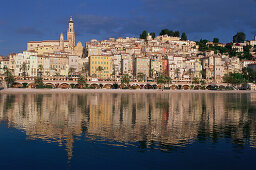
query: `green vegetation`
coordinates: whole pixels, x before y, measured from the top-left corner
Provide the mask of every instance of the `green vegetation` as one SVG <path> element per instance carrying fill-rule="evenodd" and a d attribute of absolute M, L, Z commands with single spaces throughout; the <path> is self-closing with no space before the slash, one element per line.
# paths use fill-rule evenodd
<path fill-rule="evenodd" d="M 174 31 L 166 29 L 165 29 L 161 30 L 161 31 L 159 35 L 166 35 L 174 37 L 180 37 L 180 32 L 178 31 Z"/>
<path fill-rule="evenodd" d="M 71 67 L 70 66 L 68 73 L 69 77 L 73 78 L 72 77 L 75 71 L 75 68 Z"/>
<path fill-rule="evenodd" d="M 167 81 L 163 74 L 160 74 L 157 78 L 157 84 L 165 84 Z"/>
<path fill-rule="evenodd" d="M 27 66 L 25 62 L 23 62 L 23 63 L 20 69 L 21 69 L 23 77 L 24 77 L 24 80 L 26 80 L 26 74 Z"/>
<path fill-rule="evenodd" d="M 7 88 L 11 87 L 15 82 L 15 79 L 13 75 L 8 68 L 5 68 L 5 70 L 6 70 L 4 74 L 5 78 L 4 78 L 6 82 L 7 86 Z"/>
<path fill-rule="evenodd" d="M 192 81 L 192 84 L 199 84 L 200 82 L 199 78 L 195 77 L 194 77 Z"/>
<path fill-rule="evenodd" d="M 197 45 L 199 45 L 199 51 L 205 51 L 209 50 L 209 47 L 205 44 L 210 41 L 206 40 L 203 40 L 201 39 L 198 43 L 197 41 Z"/>
<path fill-rule="evenodd" d="M 100 75 L 100 80 L 101 78 L 102 71 L 105 69 L 101 66 L 100 66 L 95 70 L 98 71 Z"/>
<path fill-rule="evenodd" d="M 43 69 L 43 65 L 40 64 L 38 67 L 38 70 L 37 68 L 39 76 L 41 77 L 43 73 L 44 67 Z"/>
<path fill-rule="evenodd" d="M 233 43 L 243 43 L 245 41 L 246 37 L 245 33 L 241 32 L 239 32 L 234 36 L 233 37 Z"/>
<path fill-rule="evenodd" d="M 185 32 L 183 32 L 181 36 L 181 40 L 183 41 L 187 41 L 187 36 Z"/>
<path fill-rule="evenodd" d="M 150 34 L 153 39 L 157 36 L 156 35 L 155 32 L 151 32 Z"/>
<path fill-rule="evenodd" d="M 89 68 L 89 63 L 85 62 L 87 63 L 83 63 L 82 70 L 82 75 L 83 73 L 85 78 L 86 77 L 88 76 Z"/>
<path fill-rule="evenodd" d="M 145 39 L 146 41 L 147 37 L 147 31 L 145 29 L 142 33 L 141 35 L 140 33 L 140 39 Z"/>
<path fill-rule="evenodd" d="M 214 38 L 213 41 L 213 43 L 219 43 L 219 39 L 218 38 Z"/>
<path fill-rule="evenodd" d="M 86 78 L 85 78 L 81 75 L 80 75 L 78 80 L 78 84 L 80 88 L 82 88 L 86 87 Z"/>
<path fill-rule="evenodd" d="M 35 85 L 36 83 L 36 88 L 44 88 L 43 80 L 41 76 L 37 76 L 34 81 Z"/>
<path fill-rule="evenodd" d="M 123 76 L 122 74 L 121 80 L 121 84 L 126 84 L 128 87 L 130 80 L 129 75 L 128 74 L 124 74 Z M 117 84 L 117 86 L 118 86 L 118 85 Z"/>
<path fill-rule="evenodd" d="M 143 73 L 138 73 L 137 78 L 139 82 L 145 81 L 145 74 Z"/>
<path fill-rule="evenodd" d="M 241 59 L 244 59 L 253 60 L 253 56 L 251 55 L 250 50 L 252 47 L 250 45 L 244 46 L 244 52 L 240 53 L 235 51 L 237 50 L 236 49 L 232 49 L 233 43 L 229 43 L 224 47 L 219 46 L 216 44 L 212 45 L 208 45 L 206 44 L 210 41 L 206 40 L 202 40 L 202 38 L 198 43 L 197 41 L 197 45 L 199 45 L 199 51 L 203 51 L 201 52 L 208 51 L 214 51 L 215 54 L 219 53 L 223 54 L 227 52 L 230 57 L 234 57 L 236 56 Z M 214 41 L 217 42 L 217 40 Z"/>
<path fill-rule="evenodd" d="M 256 72 L 249 68 L 243 68 L 243 69 L 242 73 L 232 73 L 228 75 L 226 74 L 223 78 L 224 82 L 227 83 L 234 84 L 251 83 L 256 83 Z"/>

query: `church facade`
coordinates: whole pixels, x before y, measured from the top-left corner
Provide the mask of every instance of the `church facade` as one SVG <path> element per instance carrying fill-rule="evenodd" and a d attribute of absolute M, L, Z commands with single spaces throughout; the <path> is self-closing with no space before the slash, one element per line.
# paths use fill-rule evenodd
<path fill-rule="evenodd" d="M 41 55 L 48 53 L 52 53 L 59 52 L 68 53 L 82 57 L 83 53 L 83 47 L 81 42 L 78 42 L 76 47 L 75 45 L 75 40 L 74 23 L 72 18 L 71 16 L 68 24 L 67 39 L 68 40 L 64 40 L 64 37 L 62 33 L 61 32 L 60 39 L 61 40 L 52 40 L 34 41 L 29 41 L 27 44 L 27 51 L 34 51 Z"/>

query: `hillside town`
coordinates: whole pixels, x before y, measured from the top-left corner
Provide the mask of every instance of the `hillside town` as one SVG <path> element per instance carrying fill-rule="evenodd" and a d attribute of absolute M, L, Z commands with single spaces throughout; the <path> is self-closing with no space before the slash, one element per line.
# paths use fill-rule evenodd
<path fill-rule="evenodd" d="M 152 34 L 146 34 L 145 38 L 135 38 L 131 37 L 121 38 L 112 38 L 100 41 L 93 39 L 83 45 L 81 42 L 76 43 L 74 24 L 72 17 L 70 17 L 68 24 L 67 38 L 66 41 L 62 32 L 58 40 L 28 41 L 27 45 L 27 50 L 19 53 L 12 53 L 5 57 L 0 56 L 0 74 L 2 80 L 11 75 L 17 80 L 28 79 L 35 79 L 39 77 L 43 80 L 62 78 L 67 79 L 84 79 L 84 81 L 105 81 L 122 82 L 125 78 L 135 82 L 155 82 L 159 83 L 168 81 L 172 83 L 201 83 L 205 84 L 232 83 L 236 74 L 245 75 L 245 69 L 247 74 L 256 72 L 256 35 L 254 40 L 234 43 L 223 44 L 218 41 L 213 42 L 207 41 L 194 42 L 177 36 L 171 36 L 167 34 L 156 36 Z M 255 77 L 249 75 L 245 83 L 255 83 Z M 230 46 L 230 52 L 221 49 L 228 49 Z M 251 56 L 248 58 L 244 54 Z"/>

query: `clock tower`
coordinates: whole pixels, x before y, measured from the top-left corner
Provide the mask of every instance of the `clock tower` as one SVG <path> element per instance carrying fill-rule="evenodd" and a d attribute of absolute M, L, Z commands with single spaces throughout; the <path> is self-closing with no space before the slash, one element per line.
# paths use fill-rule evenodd
<path fill-rule="evenodd" d="M 67 39 L 69 42 L 69 47 L 73 50 L 75 46 L 75 36 L 74 27 L 74 23 L 71 15 L 69 22 L 69 25 L 67 33 Z"/>

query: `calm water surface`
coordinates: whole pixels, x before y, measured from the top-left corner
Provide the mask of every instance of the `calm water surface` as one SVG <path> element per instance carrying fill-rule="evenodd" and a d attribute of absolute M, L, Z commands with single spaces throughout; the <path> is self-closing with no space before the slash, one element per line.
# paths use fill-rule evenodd
<path fill-rule="evenodd" d="M 218 169 L 256 169 L 256 94 L 207 94 L 185 93 L 161 94 L 97 94 L 22 94 L 12 95 L 0 94 L 0 169 L 111 169 Z"/>

